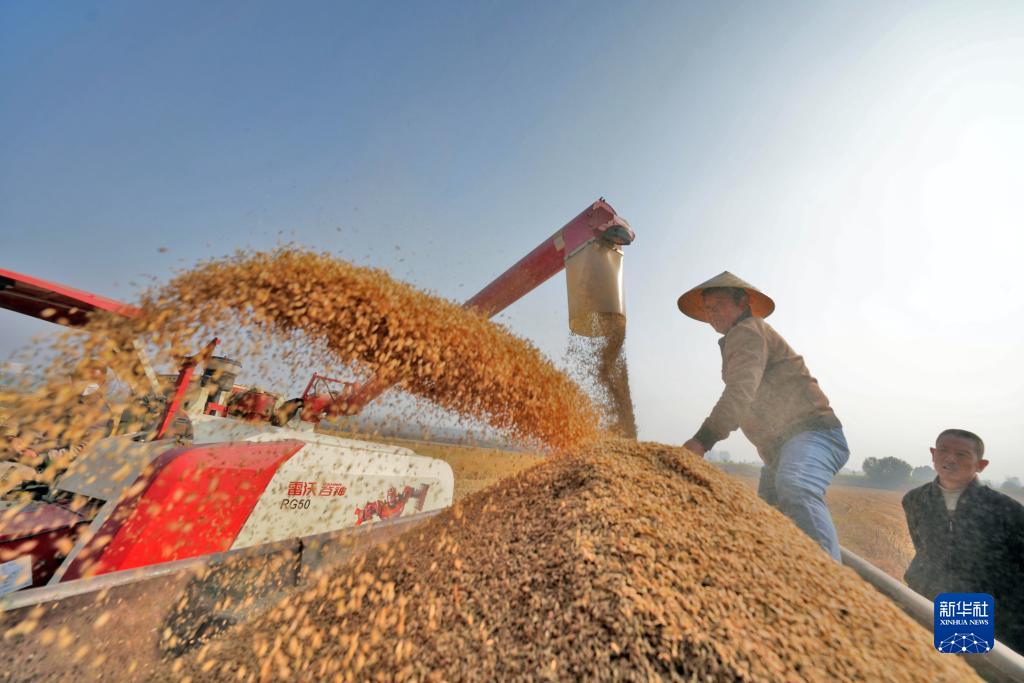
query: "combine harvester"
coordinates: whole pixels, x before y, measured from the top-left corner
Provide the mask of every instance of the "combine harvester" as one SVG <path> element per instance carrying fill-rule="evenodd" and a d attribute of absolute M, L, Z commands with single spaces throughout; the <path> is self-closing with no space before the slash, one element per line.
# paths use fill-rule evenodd
<path fill-rule="evenodd" d="M 45 496 L 0 526 L 0 595 L 5 629 L 34 612 L 40 627 L 65 627 L 83 634 L 101 611 L 115 607 L 123 617 L 122 630 L 163 628 L 163 647 L 176 654 L 308 580 L 311 570 L 339 563 L 373 544 L 387 542 L 452 504 L 453 474 L 448 464 L 398 447 L 324 435 L 314 430 L 322 419 L 355 414 L 389 387 L 377 379 L 357 386 L 314 374 L 300 398 L 289 400 L 234 384 L 241 365 L 212 355 L 216 340 L 196 356 L 185 360 L 171 391 L 162 392 L 143 354 L 140 377 L 125 378 L 129 386 L 150 383 L 150 391 L 168 394 L 155 431 L 144 441 L 137 434 L 108 437 L 81 455 Z M 565 268 L 570 328 L 576 335 L 599 336 L 625 322 L 621 248 L 635 239 L 630 226 L 601 198 L 463 304 L 491 318 Z M 85 325 L 92 310 L 134 315 L 136 310 L 121 302 L 0 269 L 0 307 L 74 327 Z M 932 603 L 845 548 L 843 562 L 928 629 L 932 623 Z M 1024 658 L 999 643 L 992 652 L 966 659 L 988 681 L 1024 681 Z M 74 512 L 65 505 L 72 496 L 84 496 L 92 503 Z"/>
<path fill-rule="evenodd" d="M 415 454 L 410 449 L 320 434 L 314 428 L 324 418 L 355 414 L 389 387 L 379 380 L 356 386 L 314 374 L 301 397 L 283 402 L 276 395 L 235 385 L 240 363 L 213 355 L 217 339 L 195 356 L 184 360 L 172 388 L 161 387 L 140 344 L 135 345 L 137 376 L 122 378 L 136 395 L 161 408 L 152 430 L 105 437 L 79 455 L 51 486 L 35 490 L 36 499 L 0 525 L 0 586 L 7 625 L 36 606 L 46 606 L 42 622 L 72 627 L 96 617 L 90 603 L 101 590 L 108 602 L 142 595 L 166 603 L 151 610 L 165 618 L 174 598 L 186 590 L 188 609 L 170 619 L 176 650 L 237 619 L 256 593 L 266 600 L 303 580 L 311 569 L 342 561 L 357 550 L 392 538 L 452 504 L 454 474 L 447 463 Z M 624 314 L 620 249 L 635 238 L 627 223 L 604 200 L 598 200 L 465 304 L 490 318 L 563 269 L 568 272 L 570 327 L 579 334 L 600 334 L 601 321 Z M 0 307 L 72 327 L 85 326 L 93 310 L 132 316 L 138 311 L 123 303 L 10 271 L 0 270 Z M 185 582 L 202 569 L 204 582 Z M 0 515 L 16 503 L 0 501 Z"/>

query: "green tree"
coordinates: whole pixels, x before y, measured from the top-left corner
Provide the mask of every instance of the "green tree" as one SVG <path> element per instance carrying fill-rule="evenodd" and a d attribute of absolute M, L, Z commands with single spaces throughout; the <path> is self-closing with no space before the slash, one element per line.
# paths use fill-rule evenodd
<path fill-rule="evenodd" d="M 1024 493 L 1024 485 L 1022 485 L 1019 477 L 1014 476 L 1005 479 L 1000 488 L 1003 491 L 1010 494 L 1019 494 Z"/>
<path fill-rule="evenodd" d="M 866 478 L 873 483 L 885 486 L 896 486 L 909 482 L 912 469 L 911 464 L 895 457 L 889 456 L 880 459 L 872 457 L 865 459 L 863 467 Z"/>
<path fill-rule="evenodd" d="M 932 480 L 935 476 L 935 470 L 930 466 L 924 466 L 914 467 L 910 476 L 911 480 L 917 482 L 926 482 Z"/>

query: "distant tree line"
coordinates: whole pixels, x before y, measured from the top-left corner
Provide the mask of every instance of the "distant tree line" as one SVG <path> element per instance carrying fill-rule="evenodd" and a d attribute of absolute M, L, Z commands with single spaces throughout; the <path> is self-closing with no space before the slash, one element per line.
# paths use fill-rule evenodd
<path fill-rule="evenodd" d="M 1006 479 L 1000 487 L 1005 492 L 1011 495 L 1018 495 L 1016 496 L 1024 495 L 1024 488 L 1019 477 L 1011 477 Z"/>
<path fill-rule="evenodd" d="M 932 480 L 936 476 L 934 469 L 930 466 L 922 466 L 914 467 L 899 458 L 889 456 L 882 458 L 869 457 L 865 459 L 862 467 L 865 478 L 869 483 L 884 488 L 896 488 L 912 485 L 918 485 Z M 1010 495 L 1019 496 L 1024 496 L 1024 486 L 1019 477 L 1008 477 L 1000 486 L 990 483 L 993 488 L 997 488 Z"/>
<path fill-rule="evenodd" d="M 908 489 L 932 481 L 936 476 L 935 470 L 929 465 L 915 467 L 903 460 L 892 456 L 881 458 L 867 457 L 863 464 L 863 475 L 843 469 L 836 477 L 835 483 L 841 485 L 876 488 L 899 489 Z M 728 451 L 710 451 L 705 458 L 720 469 L 734 475 L 755 478 L 759 476 L 763 463 L 733 461 Z M 1024 502 L 1024 485 L 1019 477 L 1008 477 L 1000 484 L 985 480 L 986 484 Z"/>
<path fill-rule="evenodd" d="M 884 487 L 896 487 L 910 482 L 914 468 L 908 463 L 896 457 L 889 456 L 881 458 L 870 457 L 865 459 L 862 467 L 865 477 L 872 483 Z"/>

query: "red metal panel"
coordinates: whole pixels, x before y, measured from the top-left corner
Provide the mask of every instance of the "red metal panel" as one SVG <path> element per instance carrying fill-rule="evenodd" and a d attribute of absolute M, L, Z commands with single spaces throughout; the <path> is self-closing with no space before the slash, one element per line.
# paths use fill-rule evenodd
<path fill-rule="evenodd" d="M 152 440 L 157 440 L 163 438 L 171 424 L 184 398 L 185 393 L 189 386 L 196 367 L 200 362 L 205 363 L 212 354 L 214 349 L 219 343 L 219 338 L 215 337 L 196 356 L 186 357 L 184 360 L 175 384 L 175 391 L 165 411 L 159 427 Z"/>
<path fill-rule="evenodd" d="M 277 469 L 305 445 L 301 440 L 270 442 L 234 442 L 173 449 L 161 455 L 129 490 L 139 492 L 120 503 L 111 517 L 75 559 L 61 580 L 67 580 L 225 551 L 230 548 Z"/>
<path fill-rule="evenodd" d="M 83 521 L 81 516 L 62 506 L 50 503 L 31 501 L 23 505 L 16 505 L 0 514 L 0 543 L 77 525 Z"/>
<path fill-rule="evenodd" d="M 44 585 L 62 561 L 68 547 L 73 543 L 78 530 L 85 528 L 86 523 L 81 516 L 61 506 L 33 501 L 22 507 L 16 506 L 0 515 L 0 562 L 5 562 L 28 555 L 32 562 L 32 587 Z"/>
<path fill-rule="evenodd" d="M 71 326 L 80 326 L 86 324 L 89 314 L 97 310 L 107 311 L 130 317 L 138 315 L 138 309 L 118 301 L 63 285 L 0 268 L 0 307 L 44 320 Z"/>
<path fill-rule="evenodd" d="M 475 309 L 488 317 L 495 315 L 562 270 L 565 259 L 581 246 L 592 240 L 601 236 L 601 228 L 618 217 L 613 208 L 605 201 L 599 200 L 586 209 L 466 302 L 463 307 Z"/>
<path fill-rule="evenodd" d="M 87 523 L 81 520 L 74 524 L 42 533 L 0 542 L 0 562 L 5 562 L 25 556 L 31 557 L 31 587 L 35 587 L 45 585 L 62 562 L 67 550 L 74 542 L 78 533 L 86 528 Z"/>

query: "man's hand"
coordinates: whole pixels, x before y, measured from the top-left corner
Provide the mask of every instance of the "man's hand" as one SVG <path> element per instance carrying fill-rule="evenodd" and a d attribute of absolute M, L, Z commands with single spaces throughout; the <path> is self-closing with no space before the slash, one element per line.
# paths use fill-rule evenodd
<path fill-rule="evenodd" d="M 706 451 L 704 447 L 697 439 L 691 439 L 683 444 L 683 447 L 701 457 L 704 457 Z"/>

